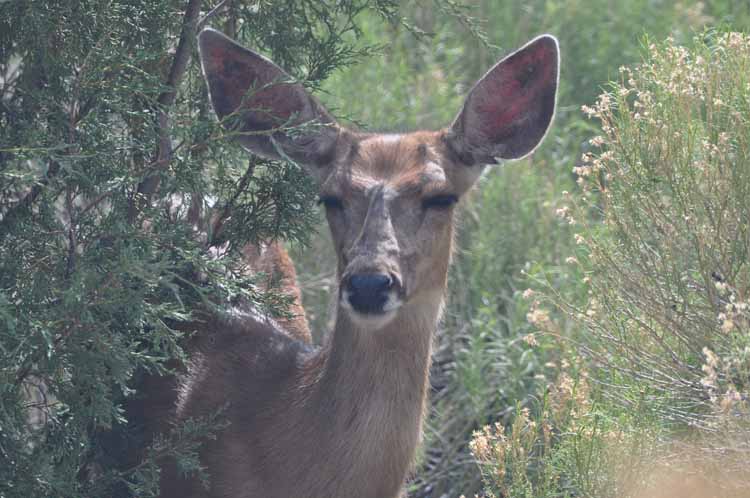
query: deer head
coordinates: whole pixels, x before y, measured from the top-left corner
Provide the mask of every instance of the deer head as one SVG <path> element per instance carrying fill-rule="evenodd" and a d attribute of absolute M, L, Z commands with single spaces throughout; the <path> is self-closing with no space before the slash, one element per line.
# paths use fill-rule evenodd
<path fill-rule="evenodd" d="M 449 127 L 438 131 L 392 135 L 361 133 L 340 126 L 315 98 L 277 66 L 259 54 L 246 49 L 216 31 L 207 29 L 199 35 L 199 50 L 212 104 L 219 118 L 250 152 L 272 159 L 289 158 L 304 166 L 319 185 L 320 202 L 324 205 L 337 256 L 340 287 L 339 306 L 359 328 L 374 330 L 382 327 L 400 313 L 428 302 L 442 302 L 452 245 L 455 205 L 478 179 L 487 164 L 526 156 L 539 144 L 548 129 L 554 113 L 559 61 L 557 40 L 547 35 L 538 37 L 491 68 L 470 91 L 463 107 Z"/>

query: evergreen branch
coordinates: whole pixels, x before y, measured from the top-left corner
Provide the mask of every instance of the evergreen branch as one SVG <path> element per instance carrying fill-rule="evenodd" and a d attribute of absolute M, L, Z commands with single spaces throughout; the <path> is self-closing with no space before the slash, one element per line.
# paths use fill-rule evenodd
<path fill-rule="evenodd" d="M 169 163 L 172 155 L 169 119 L 169 110 L 175 101 L 178 87 L 186 71 L 190 57 L 197 27 L 198 17 L 202 4 L 202 0 L 189 0 L 185 13 L 180 38 L 166 84 L 167 89 L 159 95 L 158 101 L 159 108 L 157 112 L 158 144 L 154 164 L 158 164 L 160 168 Z M 133 196 L 128 215 L 131 222 L 134 218 L 138 210 L 136 203 L 140 199 L 142 204 L 147 204 L 158 188 L 160 180 L 153 170 L 139 183 L 137 191 L 139 195 Z"/>
<path fill-rule="evenodd" d="M 68 129 L 68 143 L 65 147 L 66 151 L 73 145 L 75 138 L 74 132 L 76 124 L 86 116 L 94 106 L 95 98 L 90 98 L 82 106 L 78 103 L 80 96 L 80 81 L 88 67 L 93 55 L 100 49 L 107 37 L 102 36 L 84 58 L 80 66 L 76 71 L 73 83 L 73 98 L 71 102 Z M 14 220 L 28 212 L 44 188 L 60 171 L 60 163 L 52 159 L 46 173 L 19 202 L 9 209 L 0 220 L 0 233 L 4 233 L 11 225 Z"/>
<path fill-rule="evenodd" d="M 219 240 L 219 235 L 223 227 L 225 222 L 229 217 L 234 206 L 241 193 L 245 191 L 250 180 L 253 176 L 258 161 L 255 156 L 251 156 L 249 160 L 248 168 L 243 176 L 240 180 L 234 193 L 231 199 L 227 202 L 222 210 L 221 215 L 213 222 L 212 227 L 211 236 L 209 240 L 209 246 L 216 246 Z"/>
<path fill-rule="evenodd" d="M 39 180 L 24 197 L 7 211 L 0 221 L 0 233 L 7 233 L 14 220 L 27 213 L 43 190 L 48 184 L 50 180 L 58 174 L 60 169 L 60 163 L 53 160 L 50 164 L 44 177 Z"/>

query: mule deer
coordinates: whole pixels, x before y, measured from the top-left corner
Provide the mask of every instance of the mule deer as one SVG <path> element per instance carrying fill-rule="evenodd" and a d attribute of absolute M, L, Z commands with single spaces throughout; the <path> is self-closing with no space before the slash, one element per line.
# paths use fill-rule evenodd
<path fill-rule="evenodd" d="M 231 122 L 243 146 L 253 153 L 272 159 L 289 158 L 304 166 L 318 184 L 338 259 L 339 294 L 334 329 L 322 349 L 310 348 L 303 333 L 296 338 L 282 327 L 252 313 L 241 313 L 197 337 L 192 360 L 181 383 L 176 409 L 176 420 L 207 414 L 230 401 L 226 414 L 231 424 L 203 447 L 201 457 L 212 482 L 210 492 L 166 467 L 162 479 L 162 496 L 186 498 L 200 496 L 245 498 L 391 498 L 399 496 L 419 442 L 427 392 L 432 336 L 441 314 L 452 247 L 455 205 L 478 179 L 485 165 L 499 159 L 517 159 L 530 153 L 540 143 L 553 117 L 558 79 L 558 44 L 552 36 L 540 36 L 498 63 L 473 87 L 455 121 L 447 129 L 400 134 L 361 133 L 339 126 L 321 104 L 270 61 L 209 28 L 199 35 L 199 51 L 212 105 L 222 123 Z M 313 123 L 292 134 L 284 127 Z"/>

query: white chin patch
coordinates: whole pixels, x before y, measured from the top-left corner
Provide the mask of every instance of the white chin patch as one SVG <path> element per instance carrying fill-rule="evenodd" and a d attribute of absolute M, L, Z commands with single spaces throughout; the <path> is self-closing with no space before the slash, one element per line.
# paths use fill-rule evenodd
<path fill-rule="evenodd" d="M 349 300 L 349 292 L 345 290 L 341 293 L 340 306 L 348 313 L 352 320 L 358 327 L 375 330 L 383 328 L 396 316 L 398 309 L 402 306 L 403 302 L 396 294 L 395 292 L 391 291 L 381 313 L 362 313 L 354 309 Z"/>

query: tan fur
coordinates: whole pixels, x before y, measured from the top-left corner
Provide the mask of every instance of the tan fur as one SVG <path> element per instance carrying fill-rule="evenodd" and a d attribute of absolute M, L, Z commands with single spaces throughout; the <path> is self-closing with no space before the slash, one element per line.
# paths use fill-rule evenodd
<path fill-rule="evenodd" d="M 309 342 L 306 322 L 274 322 L 249 312 L 216 329 L 199 332 L 191 346 L 191 361 L 179 382 L 181 394 L 174 417 L 180 420 L 209 414 L 230 401 L 226 415 L 231 425 L 203 447 L 201 459 L 211 475 L 212 487 L 208 493 L 192 480 L 180 478 L 172 464 L 163 466 L 162 497 L 305 498 L 391 498 L 399 496 L 419 443 L 427 390 L 431 342 L 442 307 L 452 241 L 453 208 L 425 214 L 421 207 L 424 193 L 445 192 L 461 193 L 452 181 L 451 163 L 442 159 L 443 175 L 435 175 L 434 156 L 441 153 L 441 133 L 418 133 L 384 141 L 372 135 L 346 137 L 358 151 L 352 161 L 338 163 L 323 185 L 343 193 L 350 215 L 346 221 L 329 212 L 329 222 L 338 248 L 340 273 L 362 270 L 380 270 L 384 264 L 404 280 L 404 303 L 392 320 L 377 330 L 352 320 L 349 314 L 339 309 L 333 332 L 324 347 L 312 351 L 299 342 Z M 298 297 L 291 263 L 281 247 L 273 244 L 264 250 L 246 248 L 246 261 L 268 274 L 281 272 L 282 289 Z M 367 193 L 380 186 L 399 193 L 391 202 L 399 202 L 403 209 L 390 211 L 390 223 L 367 215 L 371 205 Z M 380 252 L 388 236 L 398 245 L 398 254 Z M 349 178 L 358 178 L 357 189 L 347 183 Z"/>
<path fill-rule="evenodd" d="M 293 338 L 311 345 L 312 338 L 302 303 L 301 294 L 297 281 L 295 266 L 281 242 L 276 241 L 266 244 L 258 245 L 248 244 L 242 249 L 243 259 L 249 266 L 248 271 L 265 273 L 266 277 L 263 287 L 266 291 L 276 291 L 290 298 L 291 302 L 287 310 L 291 318 L 277 318 L 283 330 Z"/>
<path fill-rule="evenodd" d="M 140 429 L 142 433 L 140 437 L 145 441 L 150 441 L 158 434 L 168 433 L 174 421 L 179 415 L 185 393 L 189 391 L 189 385 L 184 381 L 194 372 L 201 370 L 200 362 L 204 358 L 198 353 L 199 345 L 211 335 L 217 324 L 197 322 L 174 325 L 179 329 L 191 334 L 198 331 L 197 337 L 190 339 L 185 345 L 186 353 L 192 359 L 187 366 L 175 360 L 169 362 L 166 367 L 181 373 L 177 375 L 147 375 L 141 383 L 138 396 L 129 400 L 125 407 L 127 419 L 142 425 Z M 286 250 L 279 241 L 260 245 L 248 244 L 242 248 L 241 253 L 248 274 L 263 273 L 267 276 L 267 281 L 261 283 L 261 288 L 267 291 L 280 292 L 292 299 L 287 311 L 291 316 L 288 320 L 257 315 L 256 320 L 264 321 L 266 325 L 273 324 L 277 327 L 278 332 L 304 344 L 311 344 L 312 338 L 302 304 L 300 291 L 293 263 Z M 143 456 L 143 448 L 137 447 L 128 450 L 125 459 L 122 463 L 125 468 L 134 467 Z M 222 386 L 216 386 L 220 391 Z"/>
<path fill-rule="evenodd" d="M 472 186 L 484 167 L 496 155 L 515 159 L 531 152 L 546 131 L 553 114 L 558 62 L 557 42 L 551 37 L 539 37 L 497 65 L 475 86 L 453 125 L 446 130 L 393 135 L 355 133 L 339 126 L 301 85 L 284 83 L 247 95 L 249 89 L 277 80 L 286 80 L 284 71 L 266 59 L 209 29 L 199 36 L 199 49 L 212 103 L 220 120 L 238 111 L 242 118 L 240 143 L 255 153 L 271 158 L 291 157 L 301 163 L 319 184 L 336 253 L 340 288 L 334 328 L 322 348 L 309 347 L 309 331 L 299 308 L 295 319 L 279 322 L 246 308 L 201 324 L 190 345 L 190 362 L 176 381 L 177 398 L 170 419 L 176 423 L 211 414 L 224 405 L 229 426 L 204 444 L 199 455 L 212 480 L 208 491 L 193 479 L 183 479 L 173 463 L 165 462 L 162 469 L 162 498 L 395 498 L 401 495 L 419 443 L 427 395 L 431 345 L 442 308 L 454 236 L 454 201 Z M 278 276 L 284 291 L 299 300 L 292 266 L 279 245 L 262 250 L 248 249 L 245 255 L 250 263 Z M 299 123 L 314 119 L 329 126 L 297 137 L 270 132 L 275 117 L 286 119 L 293 114 Z M 356 289 L 353 276 L 372 285 L 387 276 L 387 298 L 377 301 Z"/>

